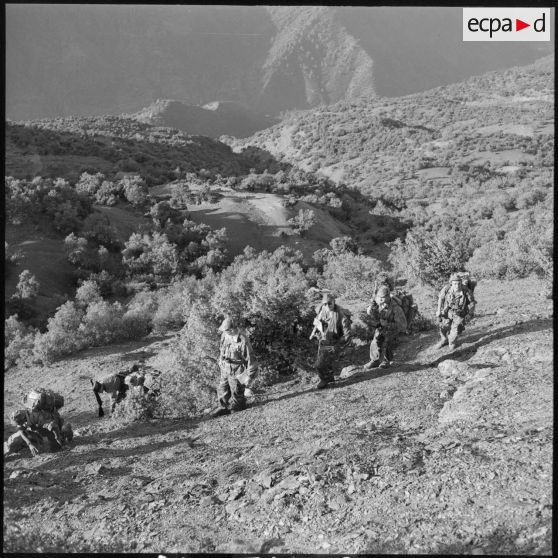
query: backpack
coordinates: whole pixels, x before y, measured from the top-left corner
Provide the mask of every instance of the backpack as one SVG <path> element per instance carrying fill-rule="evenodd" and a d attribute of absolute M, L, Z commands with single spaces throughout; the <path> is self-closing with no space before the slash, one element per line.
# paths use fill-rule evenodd
<path fill-rule="evenodd" d="M 47 411 L 59 410 L 64 404 L 64 397 L 58 393 L 49 389 L 39 388 L 37 389 L 33 389 L 29 394 L 24 397 L 23 402 L 26 407 L 32 411 L 38 411 L 42 410 Z"/>
<path fill-rule="evenodd" d="M 477 281 L 473 278 L 472 278 L 468 272 L 462 272 L 458 274 L 461 278 L 463 286 L 467 287 L 471 292 L 472 293 L 474 293 L 474 291 L 477 285 Z"/>
<path fill-rule="evenodd" d="M 103 385 L 105 393 L 115 393 L 119 391 L 125 383 L 125 375 L 121 373 L 117 373 L 104 378 L 101 380 L 97 380 Z"/>
<path fill-rule="evenodd" d="M 397 289 L 391 293 L 391 298 L 395 303 L 399 305 L 402 310 L 404 315 L 407 323 L 407 328 L 409 328 L 413 320 L 417 313 L 418 309 L 417 305 L 414 302 L 412 294 L 409 293 L 401 289 Z"/>

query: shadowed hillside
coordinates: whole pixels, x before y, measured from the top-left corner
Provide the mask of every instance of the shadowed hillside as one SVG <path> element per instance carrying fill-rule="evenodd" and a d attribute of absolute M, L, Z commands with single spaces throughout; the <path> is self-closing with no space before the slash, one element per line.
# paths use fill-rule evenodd
<path fill-rule="evenodd" d="M 219 101 L 202 106 L 193 106 L 179 101 L 167 100 L 159 100 L 129 117 L 156 126 L 176 128 L 191 135 L 201 135 L 216 138 L 222 135 L 228 135 L 241 138 L 251 135 L 257 131 L 267 128 L 279 122 L 279 120 L 253 111 L 236 103 Z"/>

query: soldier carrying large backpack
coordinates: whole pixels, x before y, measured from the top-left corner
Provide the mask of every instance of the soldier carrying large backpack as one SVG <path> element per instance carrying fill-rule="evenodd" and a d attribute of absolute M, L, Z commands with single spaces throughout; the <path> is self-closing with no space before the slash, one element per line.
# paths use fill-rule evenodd
<path fill-rule="evenodd" d="M 471 286 L 473 290 L 463 284 L 463 274 L 455 273 L 450 276 L 450 284 L 443 287 L 439 294 L 437 310 L 436 315 L 439 320 L 439 329 L 441 341 L 434 347 L 439 349 L 448 344 L 450 350 L 455 349 L 457 336 L 464 331 L 466 318 L 473 318 L 476 302 L 473 293 L 476 283 L 466 274 L 466 282 Z"/>
<path fill-rule="evenodd" d="M 11 423 L 17 427 L 17 432 L 10 436 L 4 446 L 4 455 L 19 451 L 27 446 L 33 456 L 44 451 L 58 451 L 67 443 L 71 442 L 73 438 L 73 432 L 70 424 L 64 422 L 59 413 L 60 408 L 64 405 L 64 398 L 59 394 L 51 390 L 39 388 L 31 391 L 24 399 L 25 409 L 20 409 L 11 414 Z"/>

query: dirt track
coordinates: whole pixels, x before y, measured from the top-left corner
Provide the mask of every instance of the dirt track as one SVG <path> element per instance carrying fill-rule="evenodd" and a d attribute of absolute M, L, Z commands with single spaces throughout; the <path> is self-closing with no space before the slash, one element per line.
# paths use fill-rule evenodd
<path fill-rule="evenodd" d="M 130 345 L 92 350 L 40 371 L 43 384 L 48 379 L 67 396 L 66 417 L 79 429 L 74 448 L 53 455 L 9 457 L 5 464 L 4 521 L 5 550 L 98 550 L 161 552 L 193 552 L 551 554 L 553 402 L 552 308 L 538 281 L 524 280 L 511 283 L 481 282 L 477 290 L 477 317 L 468 327 L 456 351 L 434 351 L 435 331 L 402 340 L 392 369 L 358 374 L 337 382 L 331 390 L 315 391 L 313 379 L 293 379 L 262 393 L 247 411 L 222 418 L 123 424 L 95 417 L 94 400 L 85 378 L 94 371 L 131 362 L 142 351 L 153 358 L 168 340 L 152 340 L 151 346 Z M 39 370 L 10 370 L 5 377 L 5 420 Z M 60 534 L 59 540 L 49 539 L 46 533 Z"/>

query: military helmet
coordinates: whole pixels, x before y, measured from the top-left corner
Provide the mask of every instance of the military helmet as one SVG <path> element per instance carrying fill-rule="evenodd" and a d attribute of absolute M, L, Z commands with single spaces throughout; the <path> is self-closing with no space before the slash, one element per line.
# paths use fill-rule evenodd
<path fill-rule="evenodd" d="M 459 273 L 453 273 L 450 277 L 450 282 L 462 282 L 462 279 Z"/>
<path fill-rule="evenodd" d="M 335 301 L 335 297 L 333 293 L 324 293 L 323 296 L 323 302 L 326 302 Z"/>
<path fill-rule="evenodd" d="M 228 316 L 223 321 L 218 329 L 219 331 L 223 332 L 228 330 L 233 329 L 236 327 L 236 323 L 234 319 L 232 317 Z"/>
<path fill-rule="evenodd" d="M 390 294 L 390 290 L 388 286 L 384 285 L 380 286 L 376 294 L 377 297 L 382 297 L 389 296 Z"/>

